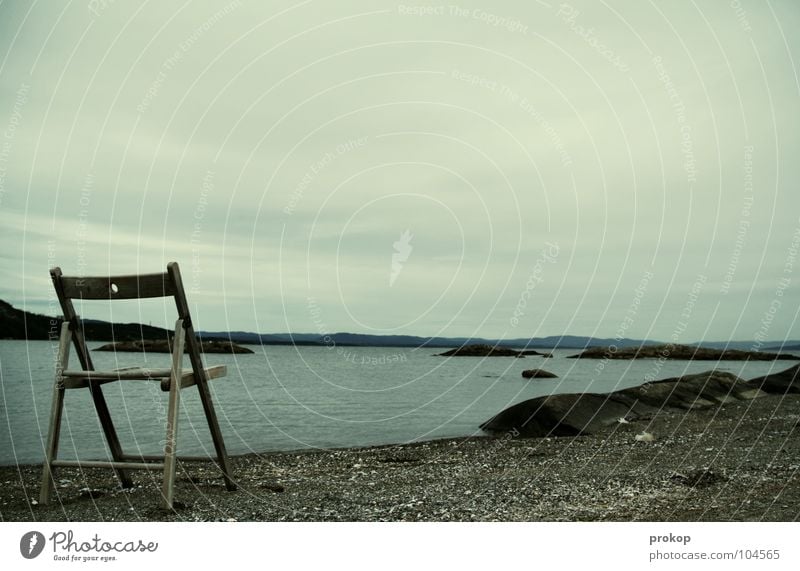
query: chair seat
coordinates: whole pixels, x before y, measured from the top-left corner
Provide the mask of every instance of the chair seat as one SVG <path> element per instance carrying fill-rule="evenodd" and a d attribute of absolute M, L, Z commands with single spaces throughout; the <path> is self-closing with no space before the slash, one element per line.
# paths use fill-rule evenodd
<path fill-rule="evenodd" d="M 161 390 L 167 392 L 170 387 L 170 381 L 171 369 L 165 368 L 127 367 L 108 371 L 90 370 L 66 370 L 61 373 L 64 389 L 88 388 L 92 381 L 97 385 L 122 380 L 132 380 L 161 381 Z M 227 376 L 227 365 L 218 365 L 204 368 L 206 378 L 210 380 Z M 181 377 L 181 389 L 196 385 L 196 379 L 192 369 L 183 369 Z"/>

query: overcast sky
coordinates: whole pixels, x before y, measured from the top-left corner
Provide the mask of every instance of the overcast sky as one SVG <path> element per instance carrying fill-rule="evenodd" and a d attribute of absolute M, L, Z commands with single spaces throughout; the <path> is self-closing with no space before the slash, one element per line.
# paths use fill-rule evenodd
<path fill-rule="evenodd" d="M 179 261 L 201 329 L 518 337 L 560 334 L 642 337 L 677 341 L 799 338 L 800 218 L 800 83 L 798 79 L 800 8 L 795 1 L 535 2 L 412 4 L 370 0 L 339 2 L 134 2 L 86 0 L 72 3 L 5 1 L 0 6 L 0 298 L 32 311 L 54 313 L 48 267 L 59 264 L 66 274 L 96 275 L 161 271 L 170 260 Z M 159 306 L 124 303 L 112 318 L 170 323 Z M 83 315 L 105 317 L 101 308 L 87 305 Z"/>

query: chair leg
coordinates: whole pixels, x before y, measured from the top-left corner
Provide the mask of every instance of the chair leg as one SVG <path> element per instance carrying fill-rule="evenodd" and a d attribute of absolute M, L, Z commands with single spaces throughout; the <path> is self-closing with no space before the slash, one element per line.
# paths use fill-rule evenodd
<path fill-rule="evenodd" d="M 105 399 L 100 385 L 90 384 L 89 388 L 95 408 L 97 412 L 112 458 L 116 462 L 120 462 L 124 461 L 122 449 L 115 429 L 113 424 L 108 406 Z M 133 483 L 129 471 L 119 468 L 113 468 L 118 477 L 123 488 L 133 488 Z"/>
<path fill-rule="evenodd" d="M 100 385 L 90 383 L 89 388 L 94 406 L 96 411 L 113 460 L 118 463 L 124 461 L 121 445 L 112 420 L 111 415 Z M 82 331 L 79 326 L 73 333 L 73 343 L 82 366 L 86 371 L 94 368 Z M 123 488 L 133 488 L 133 483 L 129 471 L 118 468 L 113 468 Z M 68 312 L 74 315 L 74 308 Z"/>
<path fill-rule="evenodd" d="M 174 487 L 176 468 L 177 438 L 182 366 L 185 336 L 183 325 L 183 320 L 179 319 L 176 325 L 175 336 L 173 341 L 172 364 L 172 369 L 170 385 L 164 458 L 164 472 L 162 488 L 162 493 L 165 509 L 173 509 Z"/>
<path fill-rule="evenodd" d="M 39 504 L 46 505 L 50 502 L 54 481 L 54 470 L 52 463 L 57 457 L 65 392 L 63 384 L 62 375 L 68 364 L 69 350 L 72 335 L 68 322 L 63 322 L 61 330 L 57 358 L 47 442 L 46 446 L 41 487 L 40 491 Z"/>
<path fill-rule="evenodd" d="M 194 335 L 194 330 L 190 327 L 188 333 L 187 342 L 188 350 L 194 374 L 197 380 L 197 386 L 200 398 L 209 427 L 217 457 L 217 463 L 223 475 L 227 490 L 234 491 L 237 487 L 232 475 L 232 471 L 222 435 L 213 404 L 207 380 L 205 376 L 199 347 Z"/>
<path fill-rule="evenodd" d="M 233 477 L 232 471 L 222 435 L 213 406 L 210 392 L 208 388 L 198 342 L 191 322 L 189 306 L 186 300 L 179 268 L 177 263 L 171 262 L 167 268 L 175 289 L 175 300 L 178 313 L 186 319 L 186 341 L 192 367 L 202 404 L 208 423 L 217 457 L 217 463 L 223 474 L 227 489 L 232 492 L 237 487 Z"/>
<path fill-rule="evenodd" d="M 164 501 L 164 507 L 167 509 L 173 509 L 174 491 L 174 486 L 176 471 L 176 455 L 177 441 L 178 415 L 180 395 L 180 380 L 171 382 L 169 399 L 166 440 L 164 458 L 164 472 L 162 488 L 162 493 Z"/>
<path fill-rule="evenodd" d="M 43 472 L 39 503 L 46 506 L 50 501 L 54 480 L 54 469 L 51 462 L 56 459 L 60 433 L 60 429 L 63 407 L 65 388 L 56 386 L 53 392 L 53 400 L 51 408 L 50 423 L 47 445 L 43 467 Z"/>
<path fill-rule="evenodd" d="M 232 491 L 236 490 L 237 486 L 232 476 L 232 471 L 227 453 L 211 398 L 210 392 L 207 382 L 202 381 L 197 383 L 200 397 L 209 426 L 213 442 L 217 456 L 217 463 L 223 474 L 227 490 Z"/>
<path fill-rule="evenodd" d="M 123 462 L 123 452 L 105 399 L 100 386 L 90 382 L 89 388 L 94 406 L 97 414 L 113 460 L 117 462 Z M 66 299 L 66 305 L 63 301 L 61 306 L 65 306 L 65 318 L 78 324 L 73 332 L 73 343 L 78 357 L 84 370 L 90 370 L 94 369 L 78 317 L 75 313 L 70 301 Z M 113 468 L 123 488 L 133 488 L 133 482 L 128 471 L 117 468 Z"/>

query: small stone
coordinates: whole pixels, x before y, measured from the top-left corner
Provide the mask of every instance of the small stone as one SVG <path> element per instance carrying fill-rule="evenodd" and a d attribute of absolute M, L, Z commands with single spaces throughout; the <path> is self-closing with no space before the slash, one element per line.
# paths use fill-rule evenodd
<path fill-rule="evenodd" d="M 277 493 L 281 493 L 285 491 L 285 487 L 279 483 L 271 482 L 265 482 L 261 484 L 261 488 Z"/>

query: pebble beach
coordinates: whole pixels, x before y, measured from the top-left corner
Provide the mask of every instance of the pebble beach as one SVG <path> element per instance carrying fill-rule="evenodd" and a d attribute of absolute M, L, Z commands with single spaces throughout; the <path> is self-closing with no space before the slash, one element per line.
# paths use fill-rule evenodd
<path fill-rule="evenodd" d="M 136 487 L 121 489 L 110 470 L 59 468 L 53 503 L 47 506 L 37 505 L 41 465 L 0 467 L 0 517 L 5 521 L 797 521 L 800 516 L 800 394 L 774 395 L 687 413 L 662 411 L 651 417 L 619 424 L 603 434 L 571 437 L 517 438 L 511 433 L 495 437 L 474 437 L 365 448 L 250 454 L 232 458 L 239 489 L 228 493 L 213 463 L 187 463 L 179 467 L 175 509 L 166 511 L 159 504 L 160 473 L 135 472 Z M 647 432 L 652 438 L 635 438 Z"/>

